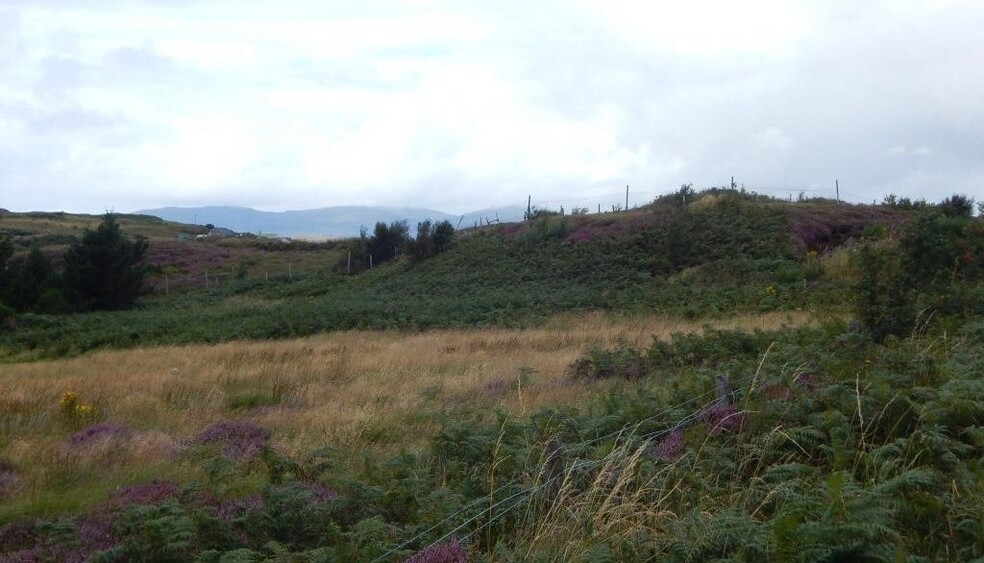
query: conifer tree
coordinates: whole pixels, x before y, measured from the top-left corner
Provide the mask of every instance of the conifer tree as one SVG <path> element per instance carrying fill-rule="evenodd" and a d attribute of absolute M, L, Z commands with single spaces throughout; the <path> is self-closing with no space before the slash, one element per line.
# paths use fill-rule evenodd
<path fill-rule="evenodd" d="M 144 280 L 147 270 L 142 261 L 149 245 L 142 236 L 133 241 L 126 237 L 112 214 L 107 213 L 96 230 L 86 230 L 82 238 L 71 246 L 65 253 L 65 282 L 70 301 L 81 310 L 104 309 L 122 309 L 130 307 L 145 291 Z"/>

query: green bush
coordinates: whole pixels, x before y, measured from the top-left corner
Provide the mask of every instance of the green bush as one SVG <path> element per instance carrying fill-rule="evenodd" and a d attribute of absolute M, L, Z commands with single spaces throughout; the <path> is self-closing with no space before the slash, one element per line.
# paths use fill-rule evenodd
<path fill-rule="evenodd" d="M 595 379 L 605 379 L 614 377 L 631 380 L 641 378 L 646 375 L 648 370 L 645 360 L 637 350 L 630 348 L 626 344 L 622 344 L 613 349 L 609 350 L 594 348 L 588 351 L 586 357 L 576 360 L 569 368 L 569 373 L 572 377 Z"/>

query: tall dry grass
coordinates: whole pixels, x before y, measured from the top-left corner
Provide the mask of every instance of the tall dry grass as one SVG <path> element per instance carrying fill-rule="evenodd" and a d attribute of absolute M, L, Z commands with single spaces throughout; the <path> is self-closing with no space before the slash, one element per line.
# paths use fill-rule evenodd
<path fill-rule="evenodd" d="M 25 469 L 27 488 L 39 490 L 66 479 L 82 486 L 86 479 L 106 476 L 105 469 L 125 473 L 168 462 L 181 440 L 222 419 L 244 418 L 272 430 L 274 447 L 291 456 L 328 445 L 337 449 L 342 462 L 421 447 L 440 427 L 444 417 L 455 413 L 490 414 L 497 408 L 521 415 L 546 405 L 577 404 L 613 385 L 643 385 L 647 383 L 573 382 L 566 377 L 567 367 L 590 347 L 609 347 L 619 342 L 641 347 L 675 332 L 700 332 L 703 324 L 666 318 L 593 313 L 559 315 L 537 328 L 517 329 L 438 330 L 425 332 L 377 331 L 340 332 L 288 341 L 237 342 L 210 346 L 163 347 L 101 352 L 71 359 L 7 365 L 0 368 L 0 458 Z M 112 464 L 106 462 L 107 451 L 74 452 L 65 444 L 75 429 L 59 408 L 59 399 L 65 391 L 77 391 L 80 402 L 94 407 L 97 419 L 117 423 L 134 430 L 126 444 L 113 446 Z M 713 328 L 770 329 L 813 322 L 808 313 L 771 313 L 710 322 Z"/>

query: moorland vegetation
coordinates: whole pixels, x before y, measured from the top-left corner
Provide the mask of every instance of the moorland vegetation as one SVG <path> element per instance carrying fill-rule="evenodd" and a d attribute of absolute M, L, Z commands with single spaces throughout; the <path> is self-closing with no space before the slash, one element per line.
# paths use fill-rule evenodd
<path fill-rule="evenodd" d="M 893 561 L 970 560 L 984 556 L 984 379 L 984 226 L 970 199 L 957 195 L 935 205 L 890 197 L 879 207 L 825 201 L 784 202 L 731 190 L 695 193 L 687 187 L 636 210 L 600 215 L 541 213 L 522 223 L 462 231 L 438 246 L 429 227 L 383 262 L 352 268 L 350 258 L 402 228 L 319 247 L 321 268 L 294 276 L 247 276 L 204 290 L 147 295 L 128 310 L 62 315 L 19 313 L 9 316 L 0 335 L 0 499 L 0 558 L 13 560 L 386 561 Z"/>

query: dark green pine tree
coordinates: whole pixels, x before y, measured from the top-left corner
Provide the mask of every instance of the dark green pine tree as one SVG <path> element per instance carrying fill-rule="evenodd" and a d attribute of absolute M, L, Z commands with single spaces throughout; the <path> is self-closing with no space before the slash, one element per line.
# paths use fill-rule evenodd
<path fill-rule="evenodd" d="M 42 312 L 41 299 L 55 284 L 55 274 L 52 264 L 36 244 L 31 247 L 24 264 L 19 269 L 13 279 L 8 293 L 10 306 L 19 311 L 27 311 Z"/>
<path fill-rule="evenodd" d="M 142 262 L 149 244 L 142 236 L 132 241 L 124 235 L 112 214 L 107 213 L 96 230 L 86 230 L 82 238 L 70 246 L 65 255 L 65 286 L 70 299 L 80 310 L 105 309 L 111 310 L 128 308 L 145 292 L 144 281 L 148 269 Z"/>
<path fill-rule="evenodd" d="M 9 263 L 10 258 L 14 255 L 14 248 L 9 235 L 0 235 L 0 302 L 9 304 L 8 300 L 9 298 L 8 292 L 12 286 L 15 273 L 14 269 Z"/>

